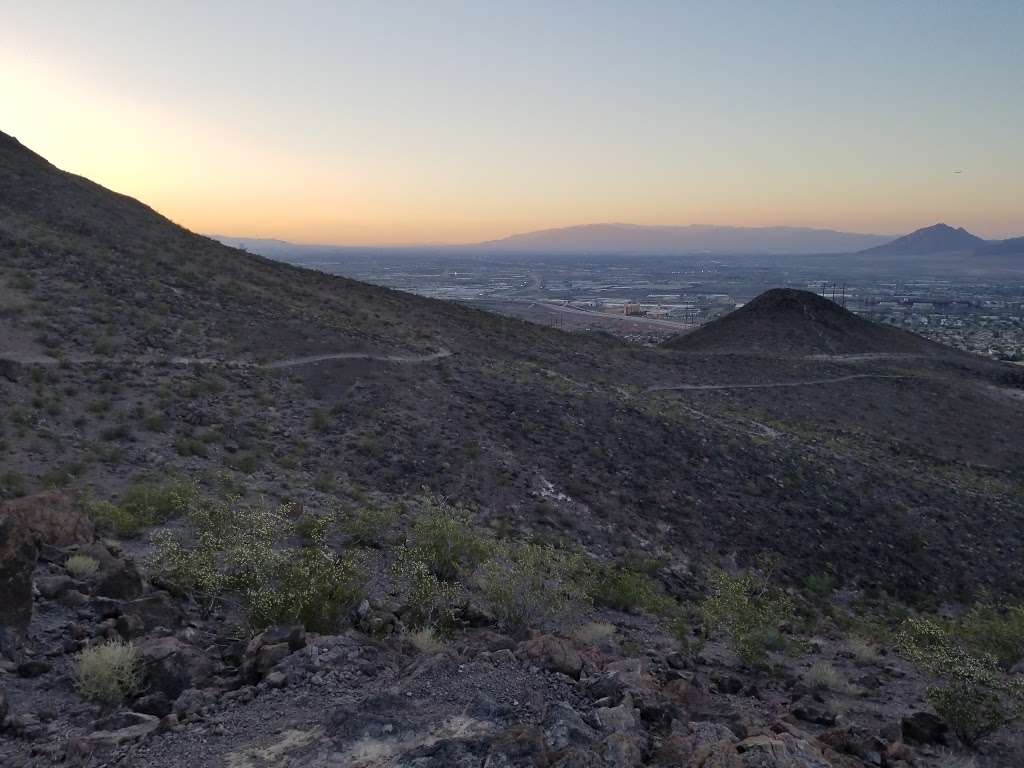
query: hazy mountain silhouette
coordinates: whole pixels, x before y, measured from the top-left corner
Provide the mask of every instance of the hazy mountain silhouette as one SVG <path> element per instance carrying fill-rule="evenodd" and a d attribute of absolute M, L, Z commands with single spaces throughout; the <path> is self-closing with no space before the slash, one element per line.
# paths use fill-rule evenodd
<path fill-rule="evenodd" d="M 846 253 L 876 246 L 887 241 L 889 236 L 840 232 L 831 230 L 794 227 L 761 227 L 753 228 L 701 225 L 679 226 L 652 226 L 613 223 L 584 225 L 530 232 L 478 244 L 479 248 L 514 252 L 581 253 L 656 255 L 689 253 L 798 254 L 823 253 Z"/>
<path fill-rule="evenodd" d="M 860 251 L 867 254 L 920 255 L 966 251 L 973 251 L 987 244 L 985 240 L 972 234 L 962 227 L 954 228 L 941 222 L 932 226 L 919 229 L 909 234 L 882 245 Z"/>
<path fill-rule="evenodd" d="M 975 253 L 979 256 L 987 256 L 1010 255 L 1019 254 L 1024 255 L 1024 237 L 1016 237 L 998 241 L 990 242 L 976 249 Z"/>

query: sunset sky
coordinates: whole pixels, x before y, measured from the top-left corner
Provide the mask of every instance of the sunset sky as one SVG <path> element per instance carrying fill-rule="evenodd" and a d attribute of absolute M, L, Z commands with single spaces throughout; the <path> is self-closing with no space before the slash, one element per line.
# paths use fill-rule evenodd
<path fill-rule="evenodd" d="M 659 224 L 801 225 L 897 234 L 942 220 L 990 238 L 1024 233 L 1024 2 L 975 2 L 464 2 L 71 2 L 0 1 L 0 127 L 59 166 L 141 199 L 193 231 L 327 243 L 372 244 L 478 241 L 534 229 L 606 221 Z"/>

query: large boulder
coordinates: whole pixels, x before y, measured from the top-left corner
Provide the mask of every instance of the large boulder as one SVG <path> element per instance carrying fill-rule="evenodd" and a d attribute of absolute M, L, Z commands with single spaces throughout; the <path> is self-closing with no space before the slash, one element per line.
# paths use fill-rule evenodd
<path fill-rule="evenodd" d="M 0 595 L 4 596 L 0 602 L 0 654 L 10 655 L 23 638 L 32 618 L 33 596 L 33 577 L 38 551 L 37 543 L 14 518 L 0 517 Z"/>
<path fill-rule="evenodd" d="M 150 691 L 163 693 L 169 699 L 175 699 L 186 689 L 201 687 L 210 680 L 216 670 L 214 662 L 200 650 L 172 636 L 144 638 L 135 642 L 144 665 L 145 680 Z"/>
<path fill-rule="evenodd" d="M 541 635 L 535 638 L 521 642 L 517 648 L 518 656 L 534 663 L 538 666 L 549 671 L 561 673 L 575 679 L 579 679 L 583 666 L 583 659 L 573 646 L 570 641 L 550 635 Z"/>
<path fill-rule="evenodd" d="M 67 494 L 57 491 L 46 491 L 0 504 L 0 519 L 12 520 L 15 526 L 25 531 L 41 546 L 65 547 L 88 544 L 96 537 L 93 523 L 83 511 L 75 507 Z"/>

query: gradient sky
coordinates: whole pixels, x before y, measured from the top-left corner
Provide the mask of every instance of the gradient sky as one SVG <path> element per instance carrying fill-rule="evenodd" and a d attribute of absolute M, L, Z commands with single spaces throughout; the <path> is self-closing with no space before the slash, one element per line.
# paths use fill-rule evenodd
<path fill-rule="evenodd" d="M 802 225 L 897 234 L 941 220 L 991 238 L 1024 233 L 1024 2 L 680 2 L 298 2 L 0 1 L 0 127 L 56 164 L 144 201 L 195 231 L 353 244 L 476 241 L 544 227 L 608 221 L 660 224 Z"/>

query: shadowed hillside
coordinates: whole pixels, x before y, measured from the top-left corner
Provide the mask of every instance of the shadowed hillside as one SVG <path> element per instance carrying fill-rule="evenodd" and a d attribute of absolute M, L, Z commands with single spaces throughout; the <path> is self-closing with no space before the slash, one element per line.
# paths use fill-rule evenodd
<path fill-rule="evenodd" d="M 942 223 L 917 230 L 891 242 L 861 251 L 862 254 L 920 255 L 972 251 L 986 245 L 986 241 L 972 234 L 962 227 L 954 228 Z"/>
<path fill-rule="evenodd" d="M 865 320 L 826 298 L 807 291 L 788 289 L 773 289 L 762 294 L 739 309 L 684 335 L 679 336 L 666 342 L 665 347 L 686 351 L 719 352 L 755 352 L 768 354 L 793 355 L 876 353 L 906 353 L 939 354 L 951 351 L 912 333 Z"/>

